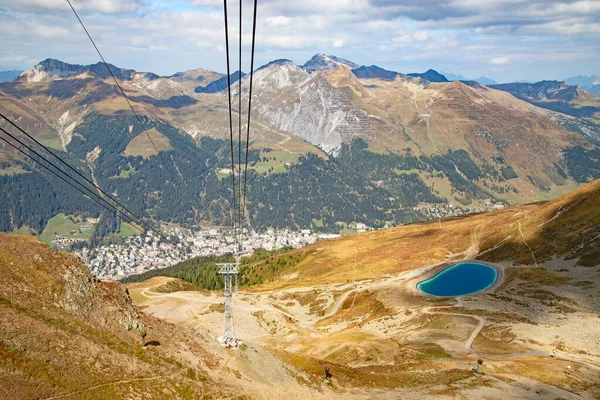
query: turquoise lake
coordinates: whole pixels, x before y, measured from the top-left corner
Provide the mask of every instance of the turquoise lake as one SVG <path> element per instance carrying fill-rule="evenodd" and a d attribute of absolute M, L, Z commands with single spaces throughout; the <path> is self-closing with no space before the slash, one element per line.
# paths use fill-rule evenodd
<path fill-rule="evenodd" d="M 418 283 L 417 288 L 421 291 L 428 294 L 436 296 L 462 296 L 477 293 L 486 289 L 493 285 L 496 281 L 498 277 L 498 273 L 496 269 L 488 265 L 474 262 L 463 262 L 449 267 L 441 271 L 431 278 Z"/>

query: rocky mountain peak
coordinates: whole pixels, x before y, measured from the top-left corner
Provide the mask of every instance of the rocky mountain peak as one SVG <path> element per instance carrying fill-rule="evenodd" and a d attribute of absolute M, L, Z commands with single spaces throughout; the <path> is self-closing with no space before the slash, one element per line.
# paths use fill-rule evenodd
<path fill-rule="evenodd" d="M 339 65 L 345 65 L 351 69 L 358 68 L 358 65 L 348 60 L 334 56 L 319 53 L 314 55 L 311 59 L 304 64 L 303 67 L 304 68 L 311 71 L 324 70 L 328 70 L 336 68 Z"/>
<path fill-rule="evenodd" d="M 353 69 L 352 71 L 357 78 L 362 79 L 378 79 L 392 81 L 400 74 L 398 72 L 386 70 L 380 67 L 373 65 L 370 66 L 362 66 L 358 68 Z"/>
<path fill-rule="evenodd" d="M 282 59 L 273 61 L 261 67 L 255 71 L 254 78 L 254 83 L 255 87 L 270 93 L 286 87 L 293 86 L 305 81 L 309 78 L 309 73 L 303 68 L 298 66 L 289 60 Z"/>
<path fill-rule="evenodd" d="M 54 59 L 49 58 L 42 61 L 33 67 L 25 71 L 20 75 L 20 79 L 24 79 L 28 82 L 38 82 L 50 79 L 50 80 L 79 74 L 85 71 L 85 67 L 77 64 L 70 64 Z"/>
<path fill-rule="evenodd" d="M 103 62 L 99 62 L 94 64 L 89 65 L 69 64 L 56 59 L 46 59 L 21 74 L 19 79 L 24 79 L 28 82 L 39 82 L 49 80 L 63 79 L 79 75 L 83 73 L 89 73 L 98 79 L 103 80 L 112 77 Z M 147 80 L 154 80 L 160 77 L 152 73 L 139 73 L 130 69 L 123 69 L 108 63 L 111 72 L 117 79 L 124 80 L 130 80 L 137 75 L 141 75 Z"/>
<path fill-rule="evenodd" d="M 436 71 L 432 69 L 430 69 L 423 73 L 411 73 L 407 74 L 408 76 L 413 77 L 417 77 L 423 80 L 423 81 L 432 82 L 449 82 L 449 80 L 443 75 Z"/>

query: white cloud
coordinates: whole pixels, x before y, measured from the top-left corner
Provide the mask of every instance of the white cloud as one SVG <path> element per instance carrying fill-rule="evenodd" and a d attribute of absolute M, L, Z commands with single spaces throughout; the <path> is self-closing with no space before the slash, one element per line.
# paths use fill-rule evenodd
<path fill-rule="evenodd" d="M 413 38 L 419 41 L 426 41 L 428 38 L 428 33 L 425 31 L 418 31 L 413 34 Z"/>
<path fill-rule="evenodd" d="M 26 58 L 25 56 L 19 55 L 9 55 L 5 56 L 0 56 L 0 63 L 7 64 L 12 64 L 20 62 L 25 60 Z"/>
<path fill-rule="evenodd" d="M 568 0 L 397 0 L 259 0 L 257 38 L 257 65 L 278 58 L 290 58 L 301 65 L 316 52 L 337 55 L 367 66 L 373 64 L 403 72 L 413 72 L 434 68 L 478 77 L 493 66 L 501 66 L 503 70 L 527 71 L 533 75 L 559 68 L 588 75 L 600 69 L 600 51 L 597 38 L 600 34 L 600 1 Z M 223 53 L 224 39 L 222 0 L 189 0 L 185 2 L 166 0 L 72 0 L 107 60 L 116 65 L 168 74 L 182 69 L 200 67 L 224 71 Z M 49 57 L 61 58 L 71 62 L 84 63 L 98 58 L 64 0 L 0 0 L 0 54 L 23 54 L 22 64 Z M 252 0 L 244 0 L 245 12 L 243 42 L 245 56 L 249 53 Z M 237 47 L 237 15 L 235 2 L 230 2 L 230 41 Z M 0 59 L 0 69 L 11 61 Z M 543 60 L 558 60 L 551 64 Z M 470 68 L 480 70 L 467 73 Z"/>
<path fill-rule="evenodd" d="M 10 36 L 19 37 L 35 36 L 39 39 L 48 39 L 63 38 L 69 36 L 69 30 L 61 26 L 54 26 L 34 22 L 36 21 L 21 20 L 23 21 L 4 21 L 0 26 L 0 32 Z"/>
<path fill-rule="evenodd" d="M 105 13 L 109 14 L 120 13 L 125 13 L 137 11 L 141 6 L 142 0 L 73 0 L 72 3 L 76 11 Z M 62 11 L 67 11 L 71 9 L 65 0 L 0 0 L 0 5 L 12 10 L 40 13 L 57 10 Z"/>
<path fill-rule="evenodd" d="M 269 17 L 265 19 L 267 25 L 271 27 L 278 28 L 288 28 L 292 26 L 293 19 L 289 17 L 281 16 L 275 16 L 273 17 Z"/>
<path fill-rule="evenodd" d="M 497 57 L 491 59 L 491 63 L 497 65 L 503 65 L 509 63 L 510 61 L 508 57 Z"/>
<path fill-rule="evenodd" d="M 195 5 L 200 7 L 215 8 L 222 8 L 223 6 L 223 1 L 219 0 L 191 0 L 190 2 Z"/>
<path fill-rule="evenodd" d="M 402 35 L 393 37 L 392 40 L 392 42 L 397 43 L 408 43 L 412 42 L 412 37 L 406 34 L 404 34 Z"/>
<path fill-rule="evenodd" d="M 346 43 L 344 39 L 337 39 L 333 41 L 332 46 L 335 48 L 340 48 L 344 47 L 345 43 Z"/>

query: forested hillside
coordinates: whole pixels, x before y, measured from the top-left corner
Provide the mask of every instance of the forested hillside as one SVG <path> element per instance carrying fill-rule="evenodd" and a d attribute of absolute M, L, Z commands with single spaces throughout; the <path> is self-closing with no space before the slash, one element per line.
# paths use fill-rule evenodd
<path fill-rule="evenodd" d="M 223 277 L 217 274 L 219 268 L 216 264 L 236 262 L 231 255 L 224 256 L 207 256 L 195 257 L 179 263 L 170 267 L 158 270 L 153 270 L 140 274 L 126 277 L 120 281 L 126 283 L 142 282 L 154 277 L 160 276 L 177 278 L 207 290 L 217 290 L 223 288 Z M 244 257 L 240 260 L 240 271 L 239 284 L 244 285 L 251 285 L 261 283 L 283 267 L 290 266 L 285 262 L 286 258 L 285 253 L 291 251 L 291 247 L 285 247 L 270 252 L 263 249 L 256 249 L 253 255 Z"/>
<path fill-rule="evenodd" d="M 129 141 L 143 132 L 133 117 L 114 117 L 95 114 L 89 116 L 77 128 L 64 156 L 90 179 L 95 178 L 104 191 L 115 194 L 134 213 L 145 218 L 181 224 L 190 227 L 206 223 L 226 225 L 230 223 L 229 203 L 231 196 L 229 180 L 218 176 L 218 171 L 229 166 L 230 148 L 226 141 L 204 137 L 197 142 L 168 125 L 148 119 L 143 122 L 150 129 L 155 129 L 168 139 L 172 149 L 148 157 L 124 155 Z M 413 221 L 416 217 L 410 207 L 419 202 L 445 202 L 431 191 L 416 174 L 393 173 L 400 170 L 433 169 L 413 156 L 381 155 L 369 152 L 358 139 L 350 152 L 342 154 L 341 158 L 323 158 L 309 153 L 279 173 L 258 172 L 251 169 L 260 159 L 260 150 L 249 151 L 248 208 L 253 229 L 263 230 L 268 227 L 300 229 L 309 228 L 325 231 L 338 231 L 340 223 L 362 222 L 379 228 L 387 222 L 396 223 Z M 25 226 L 41 232 L 48 220 L 58 213 L 98 216 L 103 209 L 74 191 L 61 181 L 31 165 L 27 174 L 1 176 L 3 208 L 0 215 L 0 230 L 11 231 Z M 175 182 L 167 168 L 176 171 Z M 377 184 L 377 180 L 387 180 L 385 185 Z"/>

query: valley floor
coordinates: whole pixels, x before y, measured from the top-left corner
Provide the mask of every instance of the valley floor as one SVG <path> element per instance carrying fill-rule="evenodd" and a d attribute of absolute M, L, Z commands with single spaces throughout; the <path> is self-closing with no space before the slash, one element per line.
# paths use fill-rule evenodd
<path fill-rule="evenodd" d="M 597 273 L 594 268 L 576 267 L 573 262 L 556 260 L 534 268 L 497 263 L 503 279 L 485 293 L 461 298 L 442 299 L 425 296 L 416 289 L 416 283 L 442 266 L 434 266 L 401 273 L 383 279 L 256 292 L 244 292 L 234 295 L 234 316 L 237 337 L 244 342 L 238 349 L 221 348 L 217 340 L 222 328 L 223 309 L 222 292 L 158 292 L 171 278 L 154 278 L 146 282 L 129 285 L 130 292 L 139 309 L 154 316 L 191 329 L 206 340 L 206 348 L 227 360 L 226 364 L 242 381 L 233 383 L 253 398 L 446 398 L 531 399 L 600 397 L 600 350 L 598 305 L 592 301 L 597 292 L 589 282 Z M 330 365 L 332 377 L 329 384 L 323 381 L 323 368 Z M 473 370 L 478 358 L 484 359 L 480 374 Z M 555 285 L 568 280 L 570 284 Z M 573 368 L 567 375 L 567 365 Z M 549 356 L 556 349 L 556 357 Z"/>

